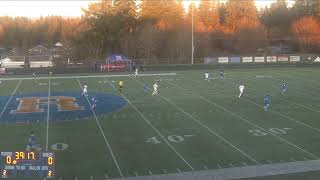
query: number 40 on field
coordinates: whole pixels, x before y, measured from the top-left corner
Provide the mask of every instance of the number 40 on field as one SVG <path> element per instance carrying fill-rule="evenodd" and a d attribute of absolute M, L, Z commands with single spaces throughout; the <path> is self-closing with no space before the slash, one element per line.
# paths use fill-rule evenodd
<path fill-rule="evenodd" d="M 170 135 L 166 137 L 166 140 L 173 143 L 179 143 L 185 141 L 185 138 L 190 138 L 194 136 L 194 135 Z M 162 143 L 162 139 L 155 136 L 152 137 L 147 139 L 146 142 L 146 143 L 151 144 L 158 144 Z"/>

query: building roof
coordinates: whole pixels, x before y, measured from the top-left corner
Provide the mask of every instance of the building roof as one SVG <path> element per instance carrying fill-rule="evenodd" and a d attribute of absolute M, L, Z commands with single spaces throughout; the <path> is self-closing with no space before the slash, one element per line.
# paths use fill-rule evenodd
<path fill-rule="evenodd" d="M 57 42 L 57 44 L 56 42 L 54 46 L 59 47 L 64 47 L 62 46 L 64 45 L 59 42 Z"/>
<path fill-rule="evenodd" d="M 47 48 L 42 45 L 38 45 L 28 50 L 29 51 L 33 51 L 35 49 L 39 49 L 48 50 L 48 48 Z"/>

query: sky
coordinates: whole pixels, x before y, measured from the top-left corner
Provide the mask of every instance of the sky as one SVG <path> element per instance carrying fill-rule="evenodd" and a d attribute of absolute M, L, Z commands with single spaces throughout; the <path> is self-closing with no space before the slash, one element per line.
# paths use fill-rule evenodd
<path fill-rule="evenodd" d="M 14 16 L 12 17 L 20 16 L 24 16 L 32 18 L 36 18 L 42 16 L 53 15 L 57 15 L 70 17 L 74 17 L 81 16 L 82 14 L 81 8 L 86 8 L 89 3 L 95 2 L 98 0 L 30 0 L 32 1 L 26 0 L 0 0 L 0 16 Z M 277 0 L 256 0 L 256 4 L 258 8 L 268 6 Z M 184 4 L 186 10 L 188 6 L 192 0 L 184 0 Z M 293 0 L 288 0 L 290 6 L 293 4 Z M 199 4 L 199 0 L 193 0 L 198 4 Z M 222 2 L 226 0 L 220 0 Z"/>

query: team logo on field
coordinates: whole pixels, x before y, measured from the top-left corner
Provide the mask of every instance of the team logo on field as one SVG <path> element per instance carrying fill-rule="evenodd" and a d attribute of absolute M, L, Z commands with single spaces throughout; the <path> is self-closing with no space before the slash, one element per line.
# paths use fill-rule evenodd
<path fill-rule="evenodd" d="M 127 105 L 127 101 L 120 96 L 110 94 L 106 93 L 90 92 L 88 97 L 81 95 L 81 92 L 52 92 L 48 100 L 48 93 L 44 92 L 42 93 L 37 93 L 27 94 L 17 93 L 11 99 L 10 95 L 6 96 L 0 96 L 0 103 L 7 106 L 0 106 L 0 111 L 2 111 L 0 118 L 0 123 L 35 123 L 49 120 L 50 122 L 75 121 L 85 119 L 89 119 L 93 117 L 93 111 L 97 116 L 106 114 L 115 111 L 117 111 Z M 97 99 L 96 105 L 94 109 L 90 106 L 92 97 L 93 98 Z M 101 120 L 106 118 L 101 118 Z"/>
<path fill-rule="evenodd" d="M 46 97 L 32 97 L 16 98 L 19 103 L 19 104 L 16 110 L 12 110 L 11 113 L 31 113 L 44 112 L 44 108 L 40 108 L 40 105 L 48 105 L 48 104 L 52 105 L 56 105 L 58 109 L 58 111 L 73 111 L 84 110 L 84 106 L 79 106 L 77 102 L 76 103 L 76 98 L 72 97 L 64 96 L 51 96 L 50 98 Z"/>

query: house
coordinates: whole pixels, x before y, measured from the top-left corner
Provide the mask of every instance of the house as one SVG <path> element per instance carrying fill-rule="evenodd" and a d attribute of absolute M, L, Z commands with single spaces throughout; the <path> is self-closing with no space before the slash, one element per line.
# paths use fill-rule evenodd
<path fill-rule="evenodd" d="M 16 57 L 21 56 L 25 56 L 26 52 L 27 51 L 23 48 L 17 47 L 10 49 L 9 53 L 8 51 L 8 56 L 18 56 Z"/>
<path fill-rule="evenodd" d="M 25 61 L 16 61 L 8 57 L 7 57 L 5 58 L 4 58 L 0 60 L 1 66 L 1 67 L 6 68 L 23 68 L 25 64 Z"/>
<path fill-rule="evenodd" d="M 58 42 L 56 43 L 55 43 L 53 48 L 50 49 L 50 51 L 54 59 L 59 59 L 63 58 L 63 56 L 65 53 L 65 49 L 62 43 Z"/>
<path fill-rule="evenodd" d="M 52 63 L 53 58 L 52 54 L 50 50 L 51 49 L 49 49 L 42 45 L 38 45 L 28 50 L 28 56 L 29 64 L 31 68 L 42 67 L 52 67 L 53 65 L 53 61 Z"/>
<path fill-rule="evenodd" d="M 0 47 L 0 57 L 8 56 L 7 55 L 7 49 L 5 48 Z"/>
<path fill-rule="evenodd" d="M 41 45 L 38 45 L 28 50 L 28 55 L 31 56 L 47 56 L 51 55 L 50 50 L 47 48 Z"/>

